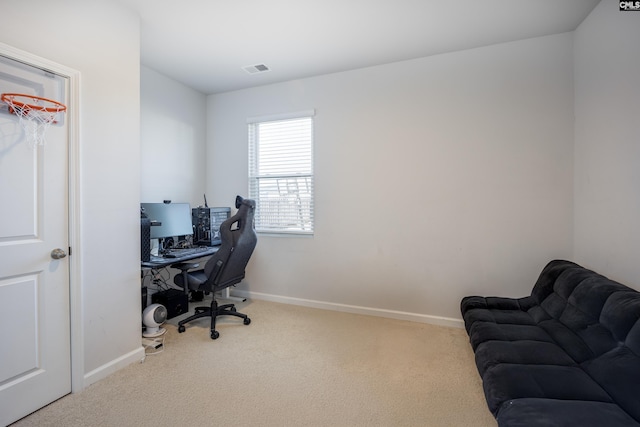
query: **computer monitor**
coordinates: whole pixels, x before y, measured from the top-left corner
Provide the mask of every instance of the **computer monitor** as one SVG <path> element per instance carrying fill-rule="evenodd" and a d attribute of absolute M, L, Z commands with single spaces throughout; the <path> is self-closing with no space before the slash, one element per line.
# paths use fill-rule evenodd
<path fill-rule="evenodd" d="M 144 212 L 152 222 L 150 229 L 150 239 L 161 239 L 178 236 L 193 235 L 193 229 L 190 205 L 187 203 L 141 203 Z M 158 221 L 162 225 L 153 225 L 153 221 Z"/>

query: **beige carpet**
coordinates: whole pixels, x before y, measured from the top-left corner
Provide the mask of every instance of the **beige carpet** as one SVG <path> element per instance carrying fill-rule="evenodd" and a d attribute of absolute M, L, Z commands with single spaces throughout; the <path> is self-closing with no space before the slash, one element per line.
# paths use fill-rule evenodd
<path fill-rule="evenodd" d="M 184 334 L 179 334 L 175 325 L 180 318 L 170 319 L 163 353 L 147 356 L 144 363 L 134 364 L 90 386 L 81 393 L 67 396 L 14 424 L 15 427 L 38 426 L 223 426 L 497 426 L 488 410 L 465 330 L 259 301 L 240 303 L 237 308 L 251 317 L 252 323 L 245 327 L 240 319 L 228 317 L 219 322 L 220 339 L 209 339 L 208 318 L 191 323 Z"/>

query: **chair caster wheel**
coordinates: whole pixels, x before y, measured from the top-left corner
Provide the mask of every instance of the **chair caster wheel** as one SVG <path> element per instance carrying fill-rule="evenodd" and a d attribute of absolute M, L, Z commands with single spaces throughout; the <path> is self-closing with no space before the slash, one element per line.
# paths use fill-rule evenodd
<path fill-rule="evenodd" d="M 186 329 L 185 326 L 181 325 L 178 328 L 178 332 L 181 333 L 185 332 Z"/>
<path fill-rule="evenodd" d="M 251 323 L 251 319 L 247 317 L 248 318 L 243 319 L 245 320 L 243 321 L 244 325 L 249 325 Z"/>
<path fill-rule="evenodd" d="M 215 331 L 211 331 L 211 335 L 210 333 L 211 339 L 215 340 L 215 339 L 219 338 L 219 332 Z"/>

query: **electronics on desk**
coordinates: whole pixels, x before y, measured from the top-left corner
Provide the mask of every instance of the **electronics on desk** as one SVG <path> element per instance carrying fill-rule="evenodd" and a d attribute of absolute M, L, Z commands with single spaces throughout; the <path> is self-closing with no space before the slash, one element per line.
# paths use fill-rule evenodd
<path fill-rule="evenodd" d="M 221 224 L 230 217 L 231 209 L 227 207 L 217 207 L 209 208 L 206 204 L 205 196 L 205 206 L 191 209 L 189 203 L 173 203 L 169 200 L 159 203 L 141 203 L 141 262 L 149 262 L 153 256 L 162 256 L 171 257 L 171 248 L 186 248 L 216 246 L 221 244 L 220 231 Z M 178 236 L 177 242 L 173 239 Z M 154 243 L 152 248 L 151 243 L 152 239 Z M 155 244 L 157 240 L 157 249 Z"/>
<path fill-rule="evenodd" d="M 146 262 L 150 261 L 151 251 L 151 227 L 161 225 L 161 223 L 157 220 L 149 218 L 144 207 L 141 205 L 140 211 L 141 219 L 141 261 Z"/>
<path fill-rule="evenodd" d="M 149 218 L 141 217 L 141 261 L 146 262 L 150 261 L 151 249 L 150 234 L 151 222 Z"/>
<path fill-rule="evenodd" d="M 153 221 L 158 221 L 160 225 L 151 227 L 150 234 L 150 239 L 162 239 L 176 236 L 189 235 L 193 234 L 193 229 L 190 216 L 190 205 L 187 203 L 142 203 L 141 205 L 149 219 Z"/>
<path fill-rule="evenodd" d="M 223 222 L 230 217 L 231 208 L 227 207 L 198 207 L 191 210 L 192 221 L 194 232 L 194 244 L 199 245 L 216 246 L 221 244 L 220 231 L 220 227 Z"/>
<path fill-rule="evenodd" d="M 159 247 L 159 254 L 163 253 L 163 243 L 164 239 L 172 238 L 175 236 L 184 236 L 193 234 L 193 227 L 191 222 L 190 207 L 189 203 L 172 203 L 168 200 L 163 203 L 141 203 L 142 210 L 150 221 L 150 239 L 158 239 Z"/>

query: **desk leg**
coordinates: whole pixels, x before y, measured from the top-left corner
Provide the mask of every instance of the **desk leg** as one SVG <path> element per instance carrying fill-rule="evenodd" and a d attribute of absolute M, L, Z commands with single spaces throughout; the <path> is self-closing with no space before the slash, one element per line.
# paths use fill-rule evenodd
<path fill-rule="evenodd" d="M 230 288 L 232 287 L 226 287 L 222 292 L 222 298 L 228 300 L 239 302 L 243 302 L 246 301 L 246 298 L 236 297 L 230 295 Z"/>

